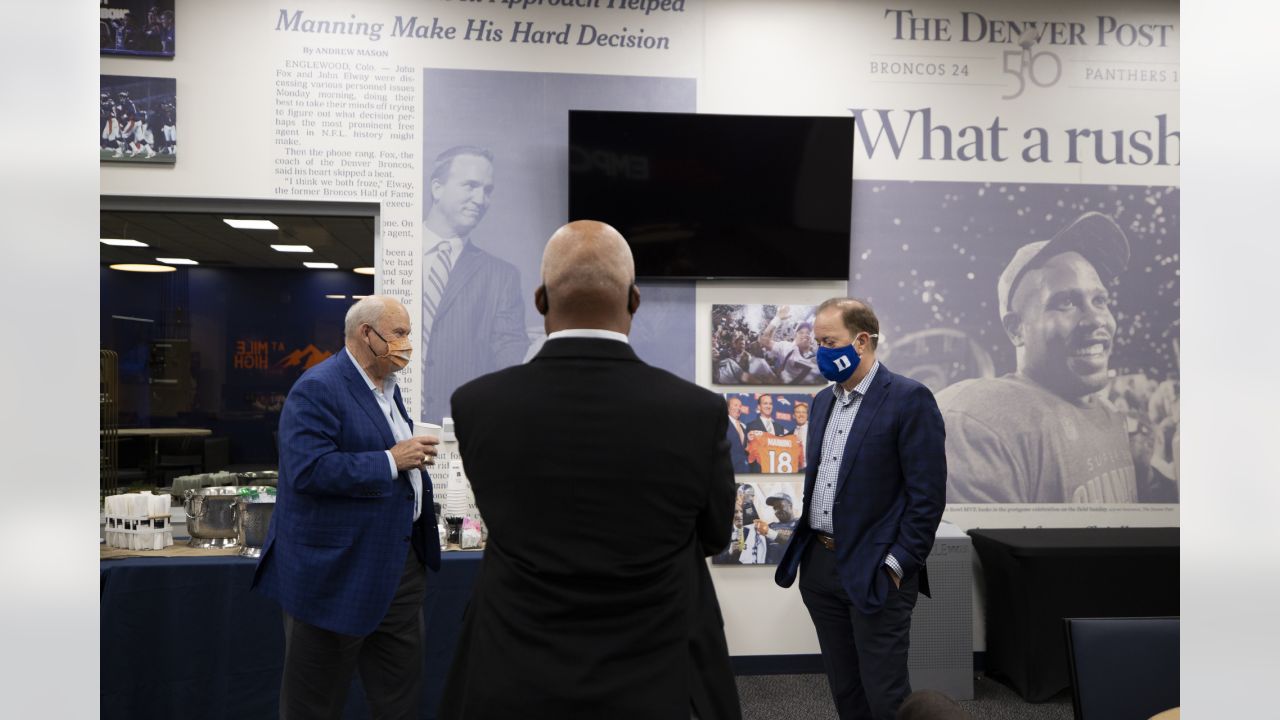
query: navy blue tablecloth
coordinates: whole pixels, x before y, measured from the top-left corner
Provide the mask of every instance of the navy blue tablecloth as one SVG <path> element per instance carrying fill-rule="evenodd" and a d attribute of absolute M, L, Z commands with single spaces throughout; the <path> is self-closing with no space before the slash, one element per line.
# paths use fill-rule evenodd
<path fill-rule="evenodd" d="M 101 677 L 101 719 L 106 720 L 174 720 L 269 719 L 277 717 L 284 644 L 282 615 L 278 604 L 248 589 L 257 560 L 224 556 L 197 558 L 132 558 L 100 562 Z M 429 572 L 424 610 L 426 637 L 422 718 L 434 718 L 465 610 L 480 564 L 481 552 L 444 553 L 440 572 Z M 369 717 L 358 678 L 348 696 L 344 717 L 351 720 Z"/>
<path fill-rule="evenodd" d="M 1065 618 L 1110 617 L 1162 617 L 1179 615 L 1179 528 L 1064 528 L 1060 529 L 977 529 L 968 531 L 982 566 L 986 589 L 986 674 L 1003 680 L 1030 702 L 1043 702 L 1071 685 L 1063 622 Z"/>

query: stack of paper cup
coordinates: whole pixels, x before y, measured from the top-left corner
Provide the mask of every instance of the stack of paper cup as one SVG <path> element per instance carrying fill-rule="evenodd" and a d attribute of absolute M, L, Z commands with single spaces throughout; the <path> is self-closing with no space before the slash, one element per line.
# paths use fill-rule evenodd
<path fill-rule="evenodd" d="M 149 492 L 108 496 L 104 505 L 104 534 L 107 546 L 135 550 L 157 550 L 173 545 L 172 528 L 170 524 L 170 498 L 169 494 L 155 495 Z"/>

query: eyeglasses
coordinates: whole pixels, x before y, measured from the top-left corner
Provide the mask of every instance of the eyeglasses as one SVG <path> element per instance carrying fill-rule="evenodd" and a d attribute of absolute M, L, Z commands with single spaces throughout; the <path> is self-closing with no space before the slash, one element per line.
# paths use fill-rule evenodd
<path fill-rule="evenodd" d="M 371 331 L 381 339 L 385 344 L 389 341 L 371 325 L 367 325 Z M 396 331 L 392 333 L 395 338 L 400 339 L 407 337 L 408 333 L 404 331 Z"/>

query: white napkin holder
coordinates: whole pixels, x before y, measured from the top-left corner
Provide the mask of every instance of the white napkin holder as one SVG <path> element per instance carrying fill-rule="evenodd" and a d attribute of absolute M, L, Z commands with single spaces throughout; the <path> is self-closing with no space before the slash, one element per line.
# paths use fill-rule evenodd
<path fill-rule="evenodd" d="M 115 548 L 134 550 L 158 550 L 173 545 L 173 534 L 170 516 L 170 498 L 169 494 L 155 495 L 148 491 L 106 497 L 104 509 L 104 534 L 106 545 Z"/>

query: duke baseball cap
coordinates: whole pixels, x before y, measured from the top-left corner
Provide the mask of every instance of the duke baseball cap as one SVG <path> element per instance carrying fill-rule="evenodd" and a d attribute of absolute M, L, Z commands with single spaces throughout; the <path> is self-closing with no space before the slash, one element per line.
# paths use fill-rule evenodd
<path fill-rule="evenodd" d="M 997 285 L 1000 316 L 1012 310 L 1010 303 L 1019 283 L 1027 272 L 1039 267 L 1050 258 L 1065 252 L 1076 251 L 1090 262 L 1104 282 L 1115 278 L 1126 269 L 1130 258 L 1130 249 L 1126 236 L 1112 218 L 1099 212 L 1088 212 L 1083 214 L 1049 240 L 1029 243 L 1018 249 L 1000 276 Z"/>
<path fill-rule="evenodd" d="M 793 503 L 791 496 L 787 493 L 783 492 L 779 492 L 770 495 L 766 500 L 766 504 L 772 504 L 784 500 L 789 503 Z"/>

